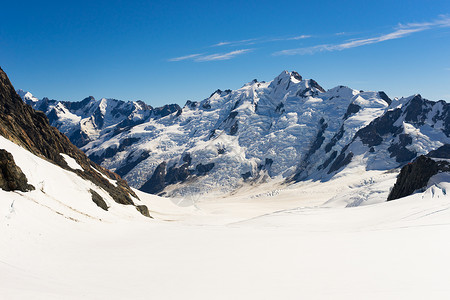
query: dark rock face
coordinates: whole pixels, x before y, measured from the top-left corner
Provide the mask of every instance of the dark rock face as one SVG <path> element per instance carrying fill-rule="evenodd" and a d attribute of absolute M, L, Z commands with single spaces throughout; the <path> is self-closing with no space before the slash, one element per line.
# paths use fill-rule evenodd
<path fill-rule="evenodd" d="M 231 126 L 229 134 L 232 135 L 236 135 L 238 131 L 239 126 L 237 121 Z"/>
<path fill-rule="evenodd" d="M 16 92 L 4 71 L 0 68 L 0 135 L 1 135 L 26 149 L 37 156 L 44 157 L 62 168 L 75 173 L 84 179 L 92 182 L 96 185 L 103 189 L 119 204 L 134 205 L 130 195 L 137 198 L 136 194 L 130 188 L 125 181 L 121 179 L 118 175 L 94 163 L 88 159 L 84 153 L 71 143 L 67 137 L 50 125 L 45 114 L 41 112 L 33 110 L 29 105 L 25 104 Z M 68 165 L 60 153 L 64 153 L 75 159 L 77 163 L 84 169 L 73 171 Z M 98 171 L 102 173 L 109 178 L 117 182 L 117 186 L 115 186 L 102 176 Z"/>
<path fill-rule="evenodd" d="M 450 172 L 450 163 L 443 161 L 435 161 L 425 156 L 419 156 L 415 161 L 404 166 L 401 171 L 393 188 L 388 197 L 388 201 L 397 199 L 411 195 L 415 191 L 424 188 L 431 177 L 439 172 Z"/>
<path fill-rule="evenodd" d="M 343 118 L 344 120 L 351 116 L 352 114 L 356 114 L 361 108 L 360 106 L 352 103 L 348 106 L 348 108 Z"/>
<path fill-rule="evenodd" d="M 214 163 L 202 164 L 201 163 L 195 166 L 195 169 L 192 169 L 191 164 L 192 159 L 189 153 L 186 153 L 183 158 L 184 163 L 178 167 L 174 165 L 170 167 L 167 167 L 167 162 L 163 162 L 159 164 L 153 173 L 151 178 L 140 187 L 139 190 L 149 193 L 154 194 L 158 194 L 162 192 L 168 185 L 175 184 L 181 182 L 185 182 L 191 178 L 197 176 L 205 176 L 208 172 L 212 170 L 215 165 Z"/>
<path fill-rule="evenodd" d="M 285 110 L 283 109 L 284 107 L 284 105 L 281 101 L 277 106 L 275 110 L 277 112 L 283 113 Z"/>
<path fill-rule="evenodd" d="M 302 177 L 302 173 L 306 167 L 309 163 L 310 158 L 322 145 L 325 139 L 324 134 L 324 133 L 328 126 L 328 124 L 326 124 L 324 119 L 322 118 L 319 123 L 320 127 L 318 132 L 314 141 L 311 145 L 307 153 L 305 154 L 304 158 L 298 167 L 296 173 L 293 178 L 294 181 L 299 181 Z"/>
<path fill-rule="evenodd" d="M 115 155 L 119 152 L 123 151 L 126 148 L 132 145 L 136 142 L 140 140 L 140 138 L 128 137 L 130 138 L 126 138 L 121 141 L 119 147 L 113 146 L 112 146 L 108 148 L 100 155 L 90 155 L 89 158 L 96 163 L 99 164 L 104 160 L 107 158 L 113 157 Z"/>
<path fill-rule="evenodd" d="M 212 93 L 209 98 L 210 98 L 216 94 L 220 95 L 222 92 L 222 90 L 218 89 Z"/>
<path fill-rule="evenodd" d="M 90 140 L 88 135 L 84 132 L 82 130 L 78 129 L 79 130 L 75 130 L 69 137 L 69 140 L 76 146 L 79 148 L 84 146 L 84 145 L 88 144 Z"/>
<path fill-rule="evenodd" d="M 127 158 L 127 163 L 122 167 L 114 171 L 120 176 L 124 176 L 127 174 L 135 167 L 141 162 L 148 158 L 150 154 L 148 153 L 150 152 L 142 151 L 144 152 L 140 153 L 138 157 L 133 159 L 133 154 L 135 153 L 131 153 Z"/>
<path fill-rule="evenodd" d="M 370 147 L 376 146 L 381 144 L 383 140 L 382 136 L 389 133 L 394 135 L 400 133 L 401 129 L 402 128 L 394 126 L 395 121 L 399 118 L 402 112 L 401 109 L 398 108 L 391 111 L 386 112 L 386 113 L 372 121 L 369 125 L 361 129 L 356 133 L 355 138 L 358 137 L 361 139 L 362 143 Z"/>
<path fill-rule="evenodd" d="M 392 102 L 392 101 L 384 91 L 379 91 L 378 93 L 379 97 L 385 101 L 390 105 Z"/>
<path fill-rule="evenodd" d="M 427 113 L 431 111 L 431 105 L 429 106 L 427 102 L 429 102 L 428 101 L 424 99 L 419 95 L 418 95 L 411 99 L 406 109 L 405 121 L 409 123 L 411 123 L 419 125 L 423 125 L 425 122 L 426 117 Z"/>
<path fill-rule="evenodd" d="M 190 162 L 188 164 L 186 161 L 186 163 L 177 168 L 176 166 L 170 167 L 167 171 L 167 173 L 165 179 L 165 183 L 168 184 L 174 184 L 180 182 L 182 182 L 186 180 L 190 174 L 189 170 L 188 169 Z"/>
<path fill-rule="evenodd" d="M 325 91 L 315 80 L 311 79 L 309 81 L 310 86 L 317 89 L 322 92 L 326 92 Z"/>
<path fill-rule="evenodd" d="M 229 115 L 225 121 L 232 120 L 238 115 L 238 112 L 234 111 L 232 111 Z"/>
<path fill-rule="evenodd" d="M 291 74 L 291 76 L 297 80 L 301 81 L 303 80 L 301 75 L 297 72 L 296 71 L 292 71 Z"/>
<path fill-rule="evenodd" d="M 213 163 L 209 163 L 204 165 L 202 164 L 198 164 L 196 167 L 197 175 L 202 176 L 207 174 L 205 173 L 207 173 L 212 170 L 215 164 Z"/>
<path fill-rule="evenodd" d="M 162 107 L 158 107 L 153 109 L 153 112 L 155 116 L 161 117 L 161 118 L 169 115 L 175 112 L 180 113 L 180 115 L 182 110 L 181 107 L 177 104 L 168 104 L 170 105 L 165 105 Z"/>
<path fill-rule="evenodd" d="M 266 158 L 264 164 L 259 164 L 258 167 L 258 171 L 265 170 L 269 170 L 271 167 L 273 163 L 273 160 L 269 158 Z"/>
<path fill-rule="evenodd" d="M 336 157 L 338 152 L 337 151 L 333 151 L 332 153 L 325 161 L 320 167 L 319 165 L 319 170 L 324 169 L 326 169 L 329 165 Z"/>
<path fill-rule="evenodd" d="M 186 104 L 184 105 L 190 108 L 194 108 L 197 107 L 198 103 L 199 102 L 195 101 L 187 100 Z"/>
<path fill-rule="evenodd" d="M 90 189 L 90 191 L 92 198 L 93 202 L 98 206 L 104 210 L 107 211 L 109 207 L 107 205 L 103 198 L 96 192 L 94 190 Z"/>
<path fill-rule="evenodd" d="M 441 101 L 436 102 L 443 106 L 442 112 L 438 112 L 433 116 L 432 120 L 435 122 L 439 121 L 443 121 L 444 125 L 443 132 L 447 135 L 445 136 L 450 137 L 450 103 L 444 102 L 446 101 L 441 100 Z"/>
<path fill-rule="evenodd" d="M 63 101 L 63 103 L 68 109 L 73 110 L 79 110 L 86 107 L 88 104 L 95 101 L 95 98 L 92 96 L 90 96 L 80 101 L 77 102 Z M 41 109 L 40 109 L 42 111 L 46 111 Z M 51 101 L 55 101 L 55 102 L 57 101 L 53 100 Z"/>
<path fill-rule="evenodd" d="M 152 218 L 150 214 L 147 206 L 143 205 L 137 205 L 136 208 L 141 214 L 147 217 Z"/>
<path fill-rule="evenodd" d="M 155 170 L 151 178 L 145 183 L 141 186 L 140 190 L 146 192 L 153 194 L 156 194 L 160 192 L 164 189 L 166 185 L 165 181 L 166 171 L 166 167 L 167 163 L 166 162 L 162 162 Z"/>
<path fill-rule="evenodd" d="M 241 174 L 241 175 L 244 180 L 244 181 L 251 177 L 251 172 L 249 171 L 243 174 Z"/>
<path fill-rule="evenodd" d="M 12 154 L 7 151 L 3 149 L 0 149 L 0 188 L 6 191 L 14 191 L 16 190 L 24 192 L 36 189 L 32 185 L 28 184 L 28 180 L 20 168 L 16 165 Z"/>
<path fill-rule="evenodd" d="M 327 154 L 330 150 L 331 152 L 332 147 L 334 147 L 339 140 L 343 137 L 344 133 L 344 128 L 345 127 L 341 126 L 338 132 L 333 136 L 331 140 L 325 147 L 325 151 Z"/>
<path fill-rule="evenodd" d="M 353 153 L 351 152 L 346 155 L 344 150 L 341 153 L 336 159 L 331 166 L 328 172 L 328 174 L 330 174 L 335 171 L 337 171 L 350 163 L 353 157 Z"/>
<path fill-rule="evenodd" d="M 400 134 L 399 137 L 399 143 L 393 144 L 388 148 L 388 150 L 391 154 L 390 153 L 390 157 L 396 157 L 396 161 L 400 163 L 409 161 L 415 158 L 417 154 L 414 152 L 406 148 L 406 146 L 411 144 L 412 142 L 412 138 L 407 134 Z"/>
<path fill-rule="evenodd" d="M 131 138 L 126 138 L 122 140 L 118 148 L 118 150 L 119 152 L 124 150 L 127 147 L 132 145 L 138 141 L 140 140 L 140 138 L 130 137 Z"/>
<path fill-rule="evenodd" d="M 450 159 L 450 144 L 446 144 L 437 149 L 429 152 L 427 155 L 429 157 L 435 158 L 439 158 Z"/>

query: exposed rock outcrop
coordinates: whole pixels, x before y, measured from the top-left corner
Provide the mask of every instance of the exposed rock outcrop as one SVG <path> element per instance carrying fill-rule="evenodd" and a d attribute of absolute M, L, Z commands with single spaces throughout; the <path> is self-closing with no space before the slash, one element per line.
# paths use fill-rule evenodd
<path fill-rule="evenodd" d="M 411 195 L 416 191 L 426 187 L 431 177 L 440 172 L 450 172 L 450 162 L 443 160 L 437 160 L 423 155 L 418 157 L 415 161 L 406 165 L 402 168 L 395 184 L 388 197 L 388 201 L 397 199 Z M 434 156 L 434 153 L 440 153 L 448 149 L 448 144 L 438 149 L 429 153 Z"/>
<path fill-rule="evenodd" d="M 7 191 L 14 191 L 16 190 L 24 192 L 36 189 L 32 185 L 28 184 L 28 181 L 26 177 L 23 173 L 21 169 L 17 166 L 11 153 L 3 149 L 0 149 L 0 188 Z"/>

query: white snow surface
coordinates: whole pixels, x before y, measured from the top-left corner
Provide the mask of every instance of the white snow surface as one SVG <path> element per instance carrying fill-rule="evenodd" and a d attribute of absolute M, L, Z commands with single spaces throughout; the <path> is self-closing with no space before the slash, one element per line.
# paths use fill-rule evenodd
<path fill-rule="evenodd" d="M 257 186 L 243 186 L 235 196 L 204 198 L 200 195 L 176 198 L 163 198 L 136 191 L 141 200 L 134 199 L 135 203 L 147 205 L 154 219 L 143 218 L 133 207 L 116 204 L 105 192 L 75 175 L 35 156 L 0 136 L 0 147 L 12 153 L 16 162 L 37 190 L 25 193 L 0 191 L 0 294 L 2 299 L 263 299 L 449 299 L 450 262 L 448 255 L 450 248 L 450 186 L 448 173 L 441 173 L 431 178 L 426 191 L 385 203 L 389 189 L 394 183 L 397 172 L 367 171 L 363 168 L 353 167 L 352 171 L 325 182 L 311 180 L 288 186 L 271 181 Z M 110 208 L 106 213 L 90 200 L 90 187 L 105 197 Z"/>
<path fill-rule="evenodd" d="M 65 159 L 65 160 L 67 164 L 71 169 L 76 170 L 83 170 L 83 168 L 77 163 L 75 159 L 66 154 L 62 153 L 59 154 Z"/>

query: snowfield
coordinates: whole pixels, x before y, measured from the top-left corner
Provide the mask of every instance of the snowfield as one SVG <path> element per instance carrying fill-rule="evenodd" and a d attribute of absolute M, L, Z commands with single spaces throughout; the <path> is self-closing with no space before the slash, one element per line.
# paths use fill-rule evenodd
<path fill-rule="evenodd" d="M 450 293 L 448 282 L 450 276 L 450 203 L 448 174 L 442 173 L 432 177 L 427 190 L 396 201 L 384 202 L 398 172 L 364 171 L 355 167 L 348 173 L 325 182 L 309 181 L 290 186 L 275 183 L 243 187 L 234 195 L 203 198 L 196 196 L 175 199 L 163 198 L 136 191 L 142 203 L 148 206 L 154 219 L 143 218 L 133 206 L 124 206 L 108 200 L 109 212 L 103 211 L 91 201 L 88 190 L 97 188 L 77 176 L 31 154 L 13 143 L 1 138 L 1 147 L 13 153 L 16 162 L 37 190 L 25 193 L 0 191 L 0 294 L 2 299 L 447 299 Z"/>

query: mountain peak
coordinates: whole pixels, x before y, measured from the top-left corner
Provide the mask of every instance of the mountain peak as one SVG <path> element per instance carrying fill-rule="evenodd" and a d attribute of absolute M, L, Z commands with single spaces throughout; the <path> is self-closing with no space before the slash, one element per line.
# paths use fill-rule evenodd
<path fill-rule="evenodd" d="M 290 74 L 291 78 L 293 78 L 299 81 L 302 81 L 303 79 L 301 75 L 295 71 L 292 71 Z"/>
<path fill-rule="evenodd" d="M 282 80 L 287 79 L 296 83 L 302 81 L 303 79 L 301 75 L 298 72 L 294 71 L 290 72 L 286 70 L 283 70 L 276 78 L 277 82 L 281 82 Z"/>
<path fill-rule="evenodd" d="M 33 96 L 30 92 L 22 90 L 23 89 L 19 89 L 15 92 L 21 97 L 23 101 L 27 102 L 28 101 L 35 102 L 39 101 L 39 99 Z"/>

